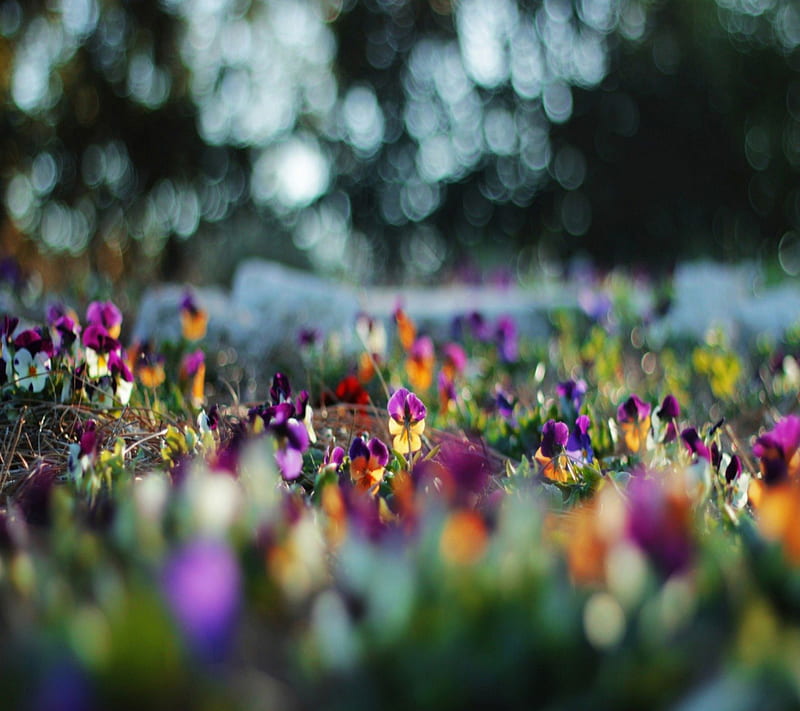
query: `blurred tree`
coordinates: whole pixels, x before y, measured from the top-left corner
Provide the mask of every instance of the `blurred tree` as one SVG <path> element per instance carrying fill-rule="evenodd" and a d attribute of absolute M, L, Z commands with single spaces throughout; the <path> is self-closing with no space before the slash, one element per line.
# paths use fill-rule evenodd
<path fill-rule="evenodd" d="M 268 254 L 363 279 L 423 278 L 493 250 L 504 263 L 516 254 L 587 255 L 600 263 L 642 263 L 661 268 L 687 256 L 738 257 L 776 248 L 785 234 L 800 230 L 800 11 L 792 0 L 392 0 L 57 0 L 46 2 L 0 1 L 0 244 L 12 254 L 81 255 L 95 269 L 119 276 L 225 278 L 244 254 Z"/>

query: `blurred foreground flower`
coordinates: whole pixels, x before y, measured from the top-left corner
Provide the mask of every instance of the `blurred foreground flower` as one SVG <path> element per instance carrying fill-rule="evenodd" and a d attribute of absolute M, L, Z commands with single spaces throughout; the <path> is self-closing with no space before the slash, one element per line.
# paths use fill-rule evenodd
<path fill-rule="evenodd" d="M 220 542 L 205 540 L 200 540 L 188 544 L 174 552 L 166 564 L 162 576 L 162 589 L 170 610 L 175 618 L 188 646 L 201 660 L 212 663 L 223 661 L 229 654 L 239 610 L 241 590 L 240 572 L 237 562 L 228 546 Z"/>
<path fill-rule="evenodd" d="M 641 473 L 634 477 L 628 488 L 629 506 L 626 531 L 629 538 L 645 552 L 656 568 L 666 577 L 682 571 L 688 567 L 693 555 L 692 520 L 691 501 L 679 476 L 654 475 Z"/>

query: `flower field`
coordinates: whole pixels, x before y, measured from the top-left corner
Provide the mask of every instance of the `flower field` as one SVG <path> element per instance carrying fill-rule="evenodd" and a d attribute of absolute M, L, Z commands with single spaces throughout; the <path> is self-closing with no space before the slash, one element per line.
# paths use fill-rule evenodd
<path fill-rule="evenodd" d="M 716 709 L 795 708 L 800 702 L 800 327 L 778 341 L 760 340 L 746 353 L 732 349 L 722 332 L 654 344 L 642 319 L 626 307 L 634 282 L 618 282 L 601 309 L 553 311 L 551 337 L 536 342 L 520 338 L 515 320 L 466 313 L 454 320 L 449 340 L 432 340 L 398 305 L 388 325 L 363 313 L 352 326 L 364 349 L 353 361 L 335 357 L 323 330 L 296 333 L 297 359 L 279 372 L 261 374 L 270 391 L 264 402 L 241 402 L 203 345 L 207 313 L 189 290 L 180 304 L 182 331 L 164 343 L 126 343 L 124 316 L 112 301 L 92 301 L 79 313 L 68 304 L 48 304 L 39 322 L 8 313 L 2 321 L 0 484 L 0 696 L 3 709 L 146 709 L 623 708 Z"/>

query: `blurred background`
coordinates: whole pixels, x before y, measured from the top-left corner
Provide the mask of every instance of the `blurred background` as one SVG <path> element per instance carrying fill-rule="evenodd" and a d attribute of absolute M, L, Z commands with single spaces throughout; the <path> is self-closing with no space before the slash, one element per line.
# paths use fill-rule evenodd
<path fill-rule="evenodd" d="M 668 270 L 676 261 L 700 256 L 729 261 L 754 258 L 771 261 L 793 277 L 800 271 L 800 7 L 795 0 L 23 0 L 0 0 L 0 253 L 41 274 L 45 287 L 92 273 L 146 283 L 163 279 L 225 284 L 243 256 L 263 256 L 365 284 L 481 277 L 502 266 L 511 274 L 576 259 Z"/>

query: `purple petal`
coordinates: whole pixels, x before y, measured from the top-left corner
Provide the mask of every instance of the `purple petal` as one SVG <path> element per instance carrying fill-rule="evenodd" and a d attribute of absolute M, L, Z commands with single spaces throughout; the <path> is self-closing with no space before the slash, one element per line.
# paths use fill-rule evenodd
<path fill-rule="evenodd" d="M 788 415 L 778 422 L 774 427 L 771 433 L 773 437 L 781 446 L 785 454 L 792 452 L 797 449 L 800 444 L 800 417 L 793 415 Z"/>
<path fill-rule="evenodd" d="M 390 398 L 387 405 L 387 409 L 390 417 L 396 421 L 401 423 L 404 421 L 405 409 L 405 404 L 410 392 L 405 388 L 399 388 Z"/>
<path fill-rule="evenodd" d="M 376 463 L 383 467 L 388 463 L 389 455 L 388 449 L 384 442 L 377 438 L 372 438 L 369 443 L 368 448 L 372 459 L 373 457 Z"/>
<path fill-rule="evenodd" d="M 283 478 L 287 480 L 293 480 L 299 477 L 302 470 L 303 458 L 301 452 L 292 447 L 286 447 L 275 451 L 275 458 Z"/>
<path fill-rule="evenodd" d="M 700 437 L 695 428 L 691 427 L 683 430 L 680 435 L 688 448 L 692 453 L 709 461 L 711 461 L 711 455 L 707 447 Z"/>
<path fill-rule="evenodd" d="M 361 457 L 368 460 L 370 456 L 370 451 L 366 443 L 363 438 L 359 436 L 353 439 L 349 451 L 349 456 L 351 461 Z"/>
<path fill-rule="evenodd" d="M 282 373 L 275 373 L 270 391 L 270 396 L 274 404 L 277 404 L 289 399 L 291 396 L 291 387 L 287 376 Z"/>
<path fill-rule="evenodd" d="M 456 373 L 462 373 L 467 364 L 467 357 L 465 351 L 459 344 L 453 343 L 448 343 L 443 348 L 443 354 L 445 361 L 449 362 Z"/>
<path fill-rule="evenodd" d="M 658 412 L 659 416 L 663 419 L 677 419 L 680 415 L 680 407 L 676 398 L 672 394 L 668 394 L 664 399 Z"/>
<path fill-rule="evenodd" d="M 409 352 L 409 356 L 413 359 L 418 360 L 429 360 L 434 358 L 435 354 L 433 342 L 429 336 L 421 336 L 414 341 Z"/>
<path fill-rule="evenodd" d="M 227 656 L 232 638 L 240 603 L 241 587 L 240 571 L 237 562 L 229 548 L 221 542 L 211 541 L 198 541 L 189 544 L 173 553 L 166 565 L 162 577 L 162 588 L 169 607 L 191 648 L 205 661 L 219 661 Z"/>
<path fill-rule="evenodd" d="M 617 413 L 617 420 L 620 422 L 642 422 L 650 415 L 651 407 L 648 403 L 644 403 L 636 394 L 632 394 L 628 399 L 619 406 Z"/>
<path fill-rule="evenodd" d="M 198 349 L 184 356 L 181 362 L 181 370 L 185 372 L 188 377 L 194 376 L 205 361 L 205 355 L 202 350 Z"/>
<path fill-rule="evenodd" d="M 337 471 L 341 466 L 344 459 L 345 453 L 344 449 L 340 446 L 331 447 L 329 446 L 326 450 L 323 460 L 323 466 L 331 465 L 335 465 Z"/>
<path fill-rule="evenodd" d="M 309 445 L 309 438 L 308 431 L 304 424 L 291 417 L 286 424 L 286 435 L 288 439 L 289 446 L 302 453 L 308 449 Z"/>
<path fill-rule="evenodd" d="M 741 461 L 738 455 L 733 455 L 725 471 L 726 481 L 729 483 L 733 482 L 741 473 L 742 469 Z"/>
<path fill-rule="evenodd" d="M 692 553 L 691 536 L 686 524 L 680 517 L 680 512 L 670 505 L 666 493 L 657 481 L 647 478 L 643 474 L 633 478 L 628 488 L 630 504 L 627 525 L 627 536 L 647 553 L 665 577 L 683 569 L 690 563 Z"/>
<path fill-rule="evenodd" d="M 517 328 L 514 320 L 509 316 L 503 316 L 498 320 L 495 331 L 496 340 L 498 344 L 501 357 L 504 362 L 511 363 L 517 360 L 519 351 L 518 346 Z"/>
<path fill-rule="evenodd" d="M 410 422 L 414 423 L 425 419 L 427 412 L 425 405 L 422 402 L 414 393 L 409 393 L 405 403 L 405 412 Z"/>
<path fill-rule="evenodd" d="M 541 451 L 544 456 L 550 458 L 554 457 L 558 450 L 562 449 L 567 443 L 569 436 L 569 430 L 567 425 L 561 421 L 557 421 L 550 419 L 543 425 L 542 432 Z"/>
<path fill-rule="evenodd" d="M 119 342 L 110 336 L 107 330 L 104 326 L 96 324 L 91 324 L 84 329 L 82 337 L 83 345 L 99 353 L 108 353 L 115 349 L 119 346 Z"/>
<path fill-rule="evenodd" d="M 90 303 L 87 309 L 87 323 L 94 325 L 101 326 L 108 330 L 121 324 L 123 319 L 120 311 L 117 306 L 110 301 L 103 302 L 95 301 Z"/>

